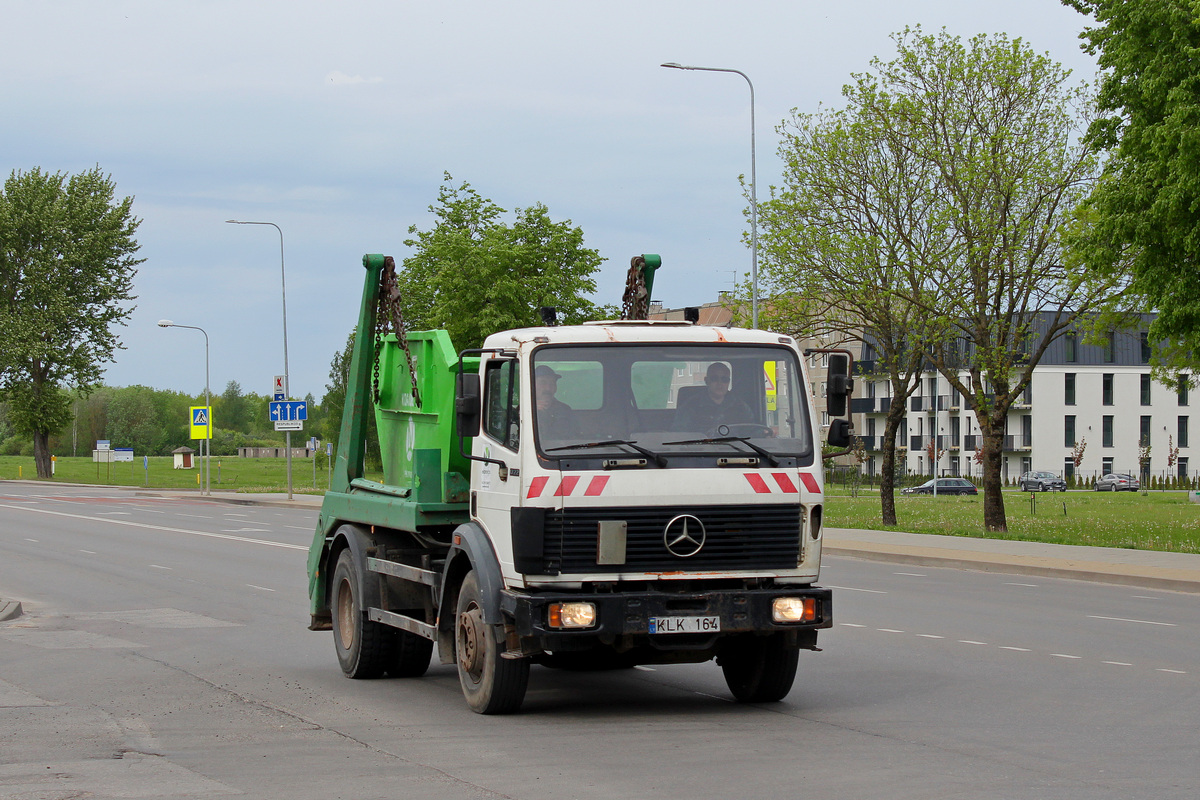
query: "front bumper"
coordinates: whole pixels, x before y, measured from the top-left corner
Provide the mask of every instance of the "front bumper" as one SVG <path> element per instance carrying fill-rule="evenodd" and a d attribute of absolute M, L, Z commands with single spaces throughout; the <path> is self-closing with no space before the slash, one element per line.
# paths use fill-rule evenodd
<path fill-rule="evenodd" d="M 685 642 L 679 634 L 649 634 L 650 618 L 694 616 L 719 616 L 721 627 L 719 635 L 758 632 L 812 631 L 832 627 L 832 591 L 828 588 L 809 586 L 776 586 L 767 588 L 710 590 L 681 592 L 643 591 L 529 593 L 507 590 L 501 591 L 501 608 L 513 622 L 516 635 L 523 637 L 536 637 L 544 641 L 582 639 L 612 642 L 621 636 L 660 642 Z M 597 624 L 591 628 L 570 630 L 549 628 L 547 606 L 557 602 L 592 602 L 597 607 Z M 813 622 L 793 623 L 777 623 L 772 620 L 772 601 L 782 597 L 815 598 L 817 611 Z"/>

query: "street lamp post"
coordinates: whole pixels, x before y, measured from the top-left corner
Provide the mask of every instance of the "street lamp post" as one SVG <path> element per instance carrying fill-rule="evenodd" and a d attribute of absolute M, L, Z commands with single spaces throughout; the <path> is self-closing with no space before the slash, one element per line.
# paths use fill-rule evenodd
<path fill-rule="evenodd" d="M 245 221 L 230 219 L 226 223 L 235 224 L 268 225 L 276 228 L 280 239 L 282 312 L 283 322 L 284 386 L 285 399 L 291 400 L 290 387 L 290 377 L 289 373 L 286 312 L 286 285 L 284 259 L 284 238 L 281 228 L 273 222 Z M 293 492 L 291 431 L 285 431 L 285 441 L 287 472 L 287 500 L 293 500 Z"/>
<path fill-rule="evenodd" d="M 212 423 L 210 393 L 209 368 L 209 338 L 207 332 L 202 328 L 195 326 L 181 325 L 165 319 L 158 322 L 158 326 L 165 328 L 174 327 L 198 330 L 205 336 L 205 405 L 209 416 L 205 427 L 206 439 L 202 440 L 205 480 L 205 488 L 204 493 L 211 497 L 211 464 L 210 460 L 211 448 Z"/>
<path fill-rule="evenodd" d="M 754 87 L 748 76 L 739 70 L 728 68 L 718 68 L 682 65 L 674 62 L 662 63 L 661 67 L 686 70 L 732 73 L 739 75 L 745 79 L 750 89 L 751 157 L 751 182 L 752 254 L 751 286 L 752 290 L 752 328 L 758 329 L 758 269 L 757 246 L 757 208 L 756 185 L 755 117 Z"/>

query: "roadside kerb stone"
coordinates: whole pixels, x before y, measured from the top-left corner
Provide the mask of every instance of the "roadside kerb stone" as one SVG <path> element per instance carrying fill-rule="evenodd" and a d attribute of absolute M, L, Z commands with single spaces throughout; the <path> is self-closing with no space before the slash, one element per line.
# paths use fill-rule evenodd
<path fill-rule="evenodd" d="M 21 601 L 9 600 L 0 597 L 0 622 L 8 621 L 20 616 L 23 612 Z"/>

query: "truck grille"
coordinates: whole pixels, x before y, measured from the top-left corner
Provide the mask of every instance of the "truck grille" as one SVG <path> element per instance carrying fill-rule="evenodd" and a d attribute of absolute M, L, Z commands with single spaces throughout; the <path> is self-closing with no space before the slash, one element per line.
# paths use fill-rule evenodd
<path fill-rule="evenodd" d="M 783 506 L 757 505 L 695 507 L 643 507 L 573 508 L 547 514 L 544 533 L 544 557 L 547 566 L 560 573 L 592 572 L 601 573 L 640 571 L 722 571 L 796 568 L 800 553 L 800 507 L 793 504 Z M 689 514 L 701 520 L 706 528 L 706 542 L 699 552 L 688 558 L 676 556 L 665 548 L 664 531 L 668 523 L 679 514 Z M 597 565 L 598 522 L 620 520 L 627 522 L 626 562 L 619 565 Z"/>

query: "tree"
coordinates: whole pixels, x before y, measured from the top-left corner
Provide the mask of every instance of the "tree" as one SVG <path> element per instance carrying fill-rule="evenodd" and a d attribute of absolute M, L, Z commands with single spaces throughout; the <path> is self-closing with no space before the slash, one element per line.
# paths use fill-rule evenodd
<path fill-rule="evenodd" d="M 330 383 L 326 385 L 326 393 L 320 403 L 324 413 L 324 434 L 327 441 L 334 442 L 336 448 L 339 441 L 355 338 L 357 327 L 351 329 L 343 348 L 334 355 L 331 361 L 329 376 Z M 376 466 L 382 464 L 378 440 L 377 424 L 373 411 L 373 405 L 369 405 L 371 412 L 368 419 L 367 432 L 366 464 Z M 371 393 L 367 392 L 366 403 L 371 404 Z"/>
<path fill-rule="evenodd" d="M 891 166 L 861 189 L 848 177 L 840 198 L 849 205 L 837 211 L 846 219 L 821 232 L 845 252 L 864 241 L 879 263 L 900 269 L 863 275 L 857 293 L 890 297 L 918 323 L 909 336 L 975 413 L 983 438 L 984 528 L 993 531 L 1007 530 L 1000 478 L 1009 409 L 1031 381 L 1032 372 L 1051 343 L 1081 321 L 1117 305 L 1125 288 L 1119 276 L 1093 270 L 1066 247 L 1069 240 L 1088 241 L 1090 220 L 1074 213 L 1098 174 L 1097 158 L 1077 141 L 1082 122 L 1070 113 L 1089 104 L 1086 89 L 1067 86 L 1069 72 L 1021 42 L 1002 35 L 974 37 L 966 43 L 943 32 L 933 37 L 908 28 L 895 36 L 899 55 L 890 62 L 873 59 L 871 73 L 857 75 L 845 92 L 852 119 L 866 128 L 867 155 Z M 900 248 L 884 247 L 878 219 L 890 224 L 882 233 L 898 232 Z M 866 158 L 849 148 L 851 158 Z"/>
<path fill-rule="evenodd" d="M 243 394 L 239 382 L 230 380 L 222 394 L 216 399 L 214 411 L 214 419 L 220 420 L 223 428 L 243 433 L 248 433 L 250 428 L 250 415 L 251 411 L 247 396 Z"/>
<path fill-rule="evenodd" d="M 1196 62 L 1200 39 L 1200 12 L 1193 0 L 1156 0 L 1152 2 L 1124 2 L 1120 0 L 1062 0 L 1067 5 L 1095 18 L 1099 25 L 1082 32 L 1083 50 L 1097 56 L 1103 75 L 1097 105 L 1102 114 L 1090 126 L 1086 139 L 1095 151 L 1109 153 L 1102 177 L 1089 201 L 1096 213 L 1096 247 L 1089 258 L 1114 270 L 1129 269 L 1147 308 L 1159 312 L 1149 326 L 1150 340 L 1161 344 L 1154 356 L 1160 379 L 1168 379 L 1176 369 L 1196 367 L 1200 347 L 1200 217 L 1195 213 L 1200 204 L 1200 74 Z"/>
<path fill-rule="evenodd" d="M 412 225 L 406 245 L 417 251 L 405 260 L 398 276 L 405 324 L 411 329 L 445 328 L 458 349 L 480 346 L 487 335 L 500 330 L 540 325 L 539 306 L 556 306 L 560 320 L 568 325 L 593 318 L 599 309 L 584 297 L 597 289 L 594 276 L 603 260 L 596 251 L 583 246 L 583 231 L 569 222 L 552 222 L 547 208 L 540 204 L 515 211 L 512 225 L 500 221 L 505 210 L 479 195 L 467 182 L 452 188 L 452 176 L 446 174 L 436 203 L 428 208 L 438 218 L 433 228 L 425 232 Z"/>
<path fill-rule="evenodd" d="M 131 289 L 139 260 L 133 256 L 139 248 L 134 236 L 140 221 L 131 214 L 132 197 L 114 200 L 115 183 L 97 168 L 74 175 L 41 171 L 13 172 L 0 195 L 0 342 L 0 393 L 10 404 L 11 420 L 18 431 L 33 437 L 36 470 L 40 478 L 50 477 L 49 437 L 70 421 L 70 398 L 63 389 L 73 386 L 86 393 L 102 376 L 103 366 L 121 346 L 112 327 L 125 321 L 133 311 Z"/>
<path fill-rule="evenodd" d="M 819 328 L 832 329 L 844 339 L 860 339 L 869 344 L 863 358 L 872 363 L 871 374 L 887 376 L 890 398 L 881 443 L 881 517 L 884 525 L 897 525 L 895 505 L 897 436 L 906 418 L 909 398 L 918 385 L 927 360 L 925 342 L 932 334 L 925 309 L 912 300 L 924 293 L 932 268 L 952 257 L 953 238 L 941 223 L 933 166 L 916 157 L 872 105 L 873 89 L 866 77 L 844 87 L 845 109 L 808 114 L 795 112 L 780 127 L 779 155 L 784 164 L 783 185 L 771 188 L 771 199 L 760 206 L 761 243 L 764 259 L 759 281 L 775 296 L 764 308 L 764 325 L 798 336 L 811 335 Z"/>

